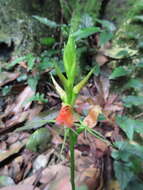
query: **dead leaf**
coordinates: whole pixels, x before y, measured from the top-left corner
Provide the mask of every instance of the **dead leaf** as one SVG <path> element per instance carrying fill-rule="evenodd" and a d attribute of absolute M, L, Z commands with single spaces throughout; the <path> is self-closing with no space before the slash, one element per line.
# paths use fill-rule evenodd
<path fill-rule="evenodd" d="M 85 114 L 85 112 L 88 112 L 91 107 L 95 104 L 95 102 L 93 98 L 89 96 L 79 96 L 76 101 L 75 105 L 75 109 L 77 113 L 81 114 Z"/>
<path fill-rule="evenodd" d="M 9 82 L 13 81 L 14 80 L 19 76 L 19 73 L 3 72 L 1 72 L 0 75 L 0 87 L 8 83 Z"/>
<path fill-rule="evenodd" d="M 17 133 L 11 133 L 7 140 L 8 145 L 9 144 L 12 144 L 16 142 L 18 139 L 19 138 L 19 134 Z"/>
<path fill-rule="evenodd" d="M 35 93 L 30 86 L 27 86 L 17 98 L 15 104 L 14 109 L 11 111 L 16 114 L 17 113 L 19 113 L 23 108 L 23 110 L 27 110 L 31 104 L 31 102 L 29 102 L 25 104 L 24 103 L 27 99 L 32 97 L 32 95 L 33 97 Z"/>
<path fill-rule="evenodd" d="M 36 187 L 35 189 L 34 186 L 29 184 L 23 184 L 25 185 L 20 185 L 10 186 L 2 188 L 0 189 L 3 190 L 40 190 L 40 189 Z"/>
<path fill-rule="evenodd" d="M 7 128 L 10 127 L 11 127 L 26 120 L 26 119 L 29 115 L 29 111 L 23 111 L 22 113 L 18 113 L 15 115 L 10 119 L 5 122 L 7 123 L 5 123 Z"/>
<path fill-rule="evenodd" d="M 20 144 L 16 147 L 13 147 L 8 150 L 4 152 L 0 153 L 0 162 L 4 161 L 6 159 L 14 154 L 18 153 L 22 148 L 23 148 L 24 144 Z"/>
<path fill-rule="evenodd" d="M 121 190 L 119 183 L 117 180 L 112 180 L 109 182 L 108 189 L 111 190 Z"/>
<path fill-rule="evenodd" d="M 101 66 L 108 62 L 110 60 L 107 58 L 108 57 L 104 55 L 102 51 L 99 51 L 97 55 L 96 54 L 95 59 L 98 65 L 99 64 Z"/>
<path fill-rule="evenodd" d="M 98 105 L 94 105 L 96 106 L 93 106 L 90 110 L 88 114 L 85 118 L 83 122 L 83 123 L 89 127 L 90 128 L 92 128 L 96 126 L 98 117 L 101 112 L 102 114 L 102 108 Z"/>
<path fill-rule="evenodd" d="M 5 122 L 5 126 L 7 126 L 2 130 L 4 131 L 11 127 L 17 125 L 15 124 L 21 123 L 25 121 L 27 119 L 31 120 L 35 115 L 36 118 L 36 114 L 37 116 L 43 107 L 42 105 L 36 105 L 35 107 L 26 111 L 21 111 L 23 112 L 18 113 L 15 115 L 10 119 Z"/>
<path fill-rule="evenodd" d="M 16 114 L 26 110 L 30 107 L 31 103 L 32 102 L 25 103 L 24 105 L 24 103 L 28 98 L 32 97 L 35 93 L 30 86 L 27 86 L 16 99 L 15 104 L 14 102 L 11 106 L 10 104 L 5 111 L 5 113 L 3 117 L 7 117 L 5 116 L 12 114 Z"/>
<path fill-rule="evenodd" d="M 108 149 L 108 144 L 97 138 L 94 138 L 94 142 L 93 143 L 95 143 L 96 149 L 96 157 L 100 158 L 104 156 L 106 153 Z M 91 151 L 92 149 L 93 144 L 91 144 Z"/>
<path fill-rule="evenodd" d="M 78 179 L 79 185 L 79 186 L 83 184 L 86 184 L 88 188 L 88 190 L 95 190 L 97 188 L 98 184 L 99 181 L 100 183 L 100 170 L 99 168 L 95 168 L 94 166 L 90 168 L 86 168 L 81 174 Z"/>

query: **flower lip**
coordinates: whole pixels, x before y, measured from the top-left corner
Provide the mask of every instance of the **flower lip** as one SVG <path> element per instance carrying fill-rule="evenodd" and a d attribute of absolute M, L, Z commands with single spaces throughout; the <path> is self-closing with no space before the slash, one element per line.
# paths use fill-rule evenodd
<path fill-rule="evenodd" d="M 73 125 L 74 124 L 73 113 L 72 107 L 69 105 L 65 105 L 63 104 L 60 110 L 59 114 L 56 119 L 56 124 L 65 126 L 71 128 Z"/>

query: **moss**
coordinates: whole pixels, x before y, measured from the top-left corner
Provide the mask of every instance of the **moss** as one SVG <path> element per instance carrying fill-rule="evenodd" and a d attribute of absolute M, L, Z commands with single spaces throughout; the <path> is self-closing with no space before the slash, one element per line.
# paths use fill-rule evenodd
<path fill-rule="evenodd" d="M 114 43 L 115 45 L 116 43 L 118 44 L 125 47 L 127 44 L 133 48 L 137 48 L 138 44 L 138 40 L 143 40 L 142 20 L 137 20 L 137 18 L 139 19 L 142 14 L 143 10 L 143 0 L 139 0 L 135 1 L 132 0 L 127 2 L 129 2 L 129 8 L 127 12 L 126 10 L 126 14 L 125 17 L 120 25 L 120 26 L 117 32 L 116 33 L 116 37 Z"/>
<path fill-rule="evenodd" d="M 50 0 L 44 0 L 44 5 L 40 4 L 40 0 L 30 0 L 32 1 L 26 0 L 1 0 L 0 3 L 0 41 L 2 42 L 9 43 L 14 40 L 15 48 L 13 54 L 20 55 L 26 54 L 30 52 L 36 51 L 40 51 L 40 43 L 39 38 L 44 37 L 52 35 L 54 33 L 48 27 L 40 23 L 36 20 L 32 18 L 32 15 L 36 14 L 40 16 L 44 16 L 59 22 L 60 9 L 58 1 L 57 2 Z M 55 12 L 55 8 L 56 6 L 56 10 Z"/>

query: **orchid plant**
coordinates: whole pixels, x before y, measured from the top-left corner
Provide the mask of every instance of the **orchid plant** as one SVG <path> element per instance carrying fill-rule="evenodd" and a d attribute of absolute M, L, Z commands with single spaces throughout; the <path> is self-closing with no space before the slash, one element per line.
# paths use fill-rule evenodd
<path fill-rule="evenodd" d="M 71 167 L 70 165 L 71 171 L 71 180 L 72 190 L 75 190 L 74 173 L 74 146 L 76 142 L 76 135 L 74 129 L 73 131 L 74 123 L 73 109 L 75 102 L 75 101 L 81 89 L 86 83 L 90 77 L 94 70 L 94 68 L 86 75 L 84 79 L 83 79 L 77 84 L 75 84 L 75 80 L 77 73 L 77 64 L 76 45 L 74 36 L 70 35 L 68 39 L 68 41 L 65 47 L 64 48 L 64 52 L 63 59 L 65 72 L 66 76 L 62 73 L 59 67 L 55 64 L 56 73 L 58 76 L 63 86 L 62 88 L 57 82 L 53 76 L 51 76 L 52 78 L 53 83 L 62 101 L 62 105 L 59 114 L 56 119 L 56 123 L 65 127 L 68 132 L 70 140 L 70 157 Z"/>

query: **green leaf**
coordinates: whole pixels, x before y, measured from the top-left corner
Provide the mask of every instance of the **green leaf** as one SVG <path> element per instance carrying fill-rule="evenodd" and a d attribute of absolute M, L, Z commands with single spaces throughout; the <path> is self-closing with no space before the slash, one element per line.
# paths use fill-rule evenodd
<path fill-rule="evenodd" d="M 97 76 L 100 74 L 100 68 L 99 64 L 95 64 L 95 68 L 94 75 Z"/>
<path fill-rule="evenodd" d="M 27 74 L 21 74 L 17 79 L 18 82 L 21 82 L 27 80 Z"/>
<path fill-rule="evenodd" d="M 128 72 L 124 67 L 120 66 L 118 67 L 113 71 L 109 77 L 109 79 L 114 79 L 120 77 L 125 76 L 129 74 L 129 70 Z"/>
<path fill-rule="evenodd" d="M 62 73 L 60 69 L 56 63 L 55 65 L 56 73 L 61 81 L 65 89 L 67 86 L 67 82 L 68 82 L 64 75 Z"/>
<path fill-rule="evenodd" d="M 116 30 L 116 29 L 115 25 L 111 22 L 107 20 L 102 20 L 96 19 L 97 22 L 101 24 L 102 24 L 103 27 L 107 29 L 107 30 L 112 32 Z"/>
<path fill-rule="evenodd" d="M 132 178 L 134 175 L 134 174 L 128 166 L 129 165 L 118 161 L 114 161 L 114 167 L 115 175 L 117 179 L 119 182 L 121 189 L 124 190 L 132 179 Z"/>
<path fill-rule="evenodd" d="M 27 148 L 32 151 L 35 152 L 41 151 L 45 150 L 48 146 L 48 144 L 51 140 L 51 134 L 47 128 L 41 128 L 37 130 L 30 136 L 30 139 L 29 137 L 28 141 L 26 145 L 26 149 Z"/>
<path fill-rule="evenodd" d="M 67 99 L 67 96 L 65 92 L 55 80 L 53 76 L 51 75 L 52 80 L 57 92 L 63 101 L 66 103 Z"/>
<path fill-rule="evenodd" d="M 143 96 L 128 96 L 122 99 L 124 103 L 124 106 L 129 107 L 129 108 L 133 106 L 138 106 L 143 105 Z"/>
<path fill-rule="evenodd" d="M 117 46 L 115 46 L 115 47 L 106 51 L 106 56 L 108 56 L 115 59 L 124 59 L 122 58 L 133 56 L 137 54 L 137 50 L 130 49 L 129 47 L 125 48 L 121 48 Z"/>
<path fill-rule="evenodd" d="M 11 85 L 7 86 L 4 86 L 2 89 L 2 95 L 5 96 L 11 91 L 12 87 Z"/>
<path fill-rule="evenodd" d="M 132 182 L 131 180 L 126 189 L 127 190 L 133 190 L 137 189 L 138 190 L 142 190 L 143 188 L 143 184 L 142 180 L 141 180 L 136 177 L 135 176 L 132 180 Z"/>
<path fill-rule="evenodd" d="M 31 54 L 28 54 L 26 58 L 28 67 L 28 71 L 32 70 L 35 64 L 35 62 L 36 58 Z"/>
<path fill-rule="evenodd" d="M 132 88 L 137 90 L 141 90 L 143 88 L 143 84 L 141 80 L 137 79 L 131 79 L 126 83 L 128 84 L 125 84 L 123 88 L 126 89 Z"/>
<path fill-rule="evenodd" d="M 16 59 L 9 64 L 7 64 L 7 69 L 9 69 L 16 65 L 17 64 L 25 60 L 26 60 L 26 56 L 21 56 L 23 57 L 20 57 Z"/>
<path fill-rule="evenodd" d="M 137 133 L 141 134 L 139 133 L 143 133 L 143 121 L 139 120 L 134 120 L 134 129 Z"/>
<path fill-rule="evenodd" d="M 59 26 L 56 22 L 52 21 L 47 18 L 38 16 L 33 16 L 33 18 L 37 19 L 39 22 L 48 26 L 51 28 L 57 28 Z"/>
<path fill-rule="evenodd" d="M 51 111 L 47 111 L 41 112 L 36 116 L 32 118 L 33 119 L 27 121 L 24 126 L 16 129 L 15 131 L 22 131 L 26 130 L 37 129 L 43 126 L 48 123 L 55 123 L 54 119 L 58 116 L 59 112 L 60 111 L 54 110 L 49 110 Z"/>
<path fill-rule="evenodd" d="M 44 94 L 40 94 L 38 91 L 35 95 L 30 98 L 29 98 L 24 102 L 25 104 L 29 102 L 35 101 L 47 103 L 48 101 L 48 100 L 44 98 Z"/>
<path fill-rule="evenodd" d="M 80 40 L 81 39 L 86 38 L 91 35 L 97 32 L 100 32 L 100 28 L 98 27 L 87 27 L 89 28 L 84 28 L 80 29 L 77 31 L 71 34 L 71 36 L 75 38 L 76 40 Z"/>
<path fill-rule="evenodd" d="M 138 22 L 143 22 L 143 15 L 138 15 L 140 16 L 135 16 L 133 19 L 133 21 Z"/>
<path fill-rule="evenodd" d="M 134 132 L 141 133 L 143 133 L 143 121 L 139 120 L 135 120 L 130 118 L 126 116 L 118 116 L 117 115 L 116 120 L 117 123 L 126 134 L 128 138 L 132 140 Z"/>
<path fill-rule="evenodd" d="M 73 88 L 73 92 L 76 94 L 78 94 L 80 91 L 82 87 L 83 89 L 83 87 L 86 83 L 94 71 L 96 69 L 94 68 L 87 74 L 87 76 L 83 78 L 85 79 L 83 79 Z"/>
<path fill-rule="evenodd" d="M 114 144 L 115 147 L 119 149 L 118 152 L 117 150 L 112 152 L 112 157 L 115 159 L 121 160 L 127 162 L 132 161 L 132 157 L 134 156 L 134 157 L 142 159 L 143 155 L 143 147 L 141 145 L 137 144 L 130 144 L 129 142 L 121 141 L 116 141 Z M 116 154 L 113 153 L 115 153 L 116 151 Z"/>
<path fill-rule="evenodd" d="M 117 115 L 116 120 L 117 123 L 120 127 L 125 133 L 130 140 L 134 139 L 133 138 L 134 132 L 134 127 L 135 123 L 134 125 L 134 120 L 131 119 L 125 116 L 118 116 Z"/>
<path fill-rule="evenodd" d="M 136 66 L 136 67 L 143 68 L 143 59 L 141 59 L 137 65 Z"/>
<path fill-rule="evenodd" d="M 28 80 L 28 85 L 34 90 L 36 90 L 37 84 L 38 84 L 39 76 L 35 76 L 33 77 L 29 77 Z"/>
<path fill-rule="evenodd" d="M 69 36 L 69 38 L 67 44 L 64 49 L 64 55 L 63 57 L 64 61 L 64 65 L 67 76 L 70 82 L 73 83 L 74 81 L 75 76 L 76 72 L 76 46 L 75 41 L 73 37 Z"/>
<path fill-rule="evenodd" d="M 40 39 L 40 43 L 44 45 L 51 46 L 55 43 L 55 39 L 51 37 L 44 37 Z"/>
<path fill-rule="evenodd" d="M 100 33 L 99 40 L 99 44 L 102 46 L 108 42 L 108 41 L 112 39 L 113 35 L 111 32 L 104 31 Z"/>

